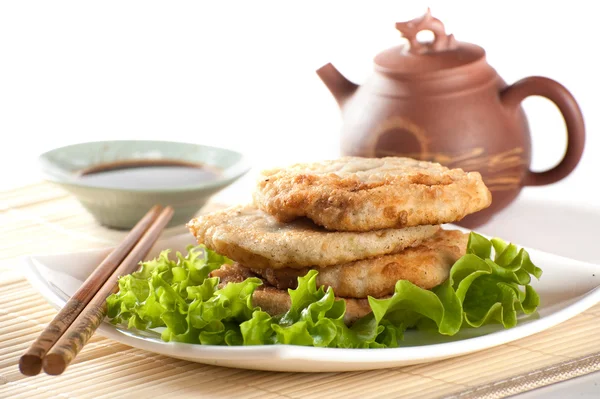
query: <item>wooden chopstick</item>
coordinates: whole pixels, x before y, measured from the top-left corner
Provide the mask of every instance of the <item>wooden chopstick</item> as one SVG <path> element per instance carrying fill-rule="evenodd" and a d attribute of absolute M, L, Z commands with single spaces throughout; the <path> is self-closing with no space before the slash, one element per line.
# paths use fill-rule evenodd
<path fill-rule="evenodd" d="M 140 261 L 145 257 L 160 235 L 162 231 L 172 217 L 174 210 L 170 207 L 166 207 L 118 267 L 101 287 L 91 300 L 43 359 L 43 368 L 46 373 L 52 375 L 58 375 L 63 372 L 91 337 L 105 317 L 107 309 L 106 300 L 109 295 L 118 291 L 118 278 L 131 273 L 137 269 Z"/>
<path fill-rule="evenodd" d="M 161 208 L 158 204 L 152 208 L 134 227 L 117 247 L 106 257 L 53 319 L 29 348 L 20 358 L 19 367 L 22 374 L 29 376 L 37 375 L 42 370 L 42 360 L 48 351 L 59 339 L 82 311 L 103 284 L 111 275 L 158 216 Z"/>

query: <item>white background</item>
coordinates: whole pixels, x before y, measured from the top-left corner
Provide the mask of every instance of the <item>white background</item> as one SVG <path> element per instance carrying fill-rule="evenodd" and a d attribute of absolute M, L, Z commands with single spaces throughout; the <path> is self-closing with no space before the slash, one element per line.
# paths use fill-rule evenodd
<path fill-rule="evenodd" d="M 541 196 L 559 196 L 576 201 L 597 202 L 591 182 L 600 166 L 599 156 L 593 154 L 600 149 L 598 99 L 599 92 L 598 29 L 594 2 L 574 1 L 359 1 L 219 1 L 142 1 L 0 1 L 0 133 L 3 139 L 0 169 L 4 185 L 22 183 L 36 174 L 35 157 L 43 151 L 74 142 L 108 139 L 167 139 L 230 147 L 249 153 L 257 166 L 337 156 L 341 120 L 336 103 L 313 71 L 331 61 L 350 78 L 360 83 L 372 70 L 372 58 L 377 52 L 401 42 L 393 23 L 420 16 L 428 6 L 458 40 L 476 43 L 487 49 L 488 61 L 509 84 L 527 75 L 546 75 L 564 84 L 579 101 L 586 120 L 588 138 L 583 160 L 575 174 L 559 185 L 539 191 Z M 525 101 L 533 136 L 533 169 L 542 170 L 555 164 L 565 151 L 564 123 L 555 107 L 545 99 L 535 98 Z"/>
<path fill-rule="evenodd" d="M 489 62 L 509 84 L 529 75 L 544 75 L 564 84 L 581 104 L 587 127 L 587 141 L 583 159 L 575 173 L 561 183 L 545 188 L 527 188 L 523 195 L 578 204 L 600 205 L 597 194 L 600 166 L 599 55 L 599 18 L 594 1 L 508 1 L 308 1 L 54 1 L 0 0 L 0 188 L 27 183 L 38 177 L 35 159 L 41 152 L 75 142 L 110 139 L 165 139 L 228 147 L 244 151 L 257 167 L 338 156 L 340 118 L 336 103 L 313 71 L 331 61 L 352 80 L 360 83 L 372 70 L 372 58 L 380 51 L 401 42 L 393 23 L 419 17 L 429 5 L 457 40 L 475 43 L 486 49 Z M 557 109 L 546 100 L 534 98 L 524 101 L 533 136 L 533 170 L 544 170 L 556 164 L 565 151 L 565 128 Z M 595 391 L 600 379 L 596 374 L 585 382 Z M 585 392 L 585 386 L 562 385 L 569 392 Z M 557 242 L 562 242 L 565 234 L 557 225 Z"/>

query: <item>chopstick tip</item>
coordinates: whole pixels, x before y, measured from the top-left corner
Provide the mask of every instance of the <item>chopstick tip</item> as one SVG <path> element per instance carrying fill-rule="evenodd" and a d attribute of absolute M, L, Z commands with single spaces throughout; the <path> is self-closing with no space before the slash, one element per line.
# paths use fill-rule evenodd
<path fill-rule="evenodd" d="M 43 368 L 46 373 L 50 375 L 59 375 L 63 373 L 67 367 L 67 363 L 61 355 L 57 354 L 50 353 L 43 359 Z"/>
<path fill-rule="evenodd" d="M 34 376 L 40 373 L 42 369 L 42 361 L 40 357 L 32 355 L 26 354 L 20 357 L 19 364 L 19 369 L 22 374 L 28 376 Z"/>

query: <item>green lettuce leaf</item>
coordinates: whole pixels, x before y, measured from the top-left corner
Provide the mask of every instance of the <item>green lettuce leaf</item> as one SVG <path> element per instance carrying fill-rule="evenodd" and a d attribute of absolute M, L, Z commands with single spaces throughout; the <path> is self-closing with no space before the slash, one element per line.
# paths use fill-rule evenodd
<path fill-rule="evenodd" d="M 188 247 L 186 256 L 178 252 L 173 260 L 169 259 L 169 251 L 163 251 L 156 259 L 141 263 L 139 271 L 119 279 L 119 291 L 107 298 L 108 316 L 113 323 L 141 330 L 162 328 L 162 340 L 209 345 L 249 345 L 288 344 L 322 347 L 359 348 L 387 348 L 401 345 L 404 333 L 409 328 L 424 329 L 451 336 L 464 328 L 477 328 L 486 324 L 497 323 L 508 329 L 517 325 L 519 314 L 532 314 L 539 306 L 540 298 L 530 284 L 531 276 L 540 279 L 542 270 L 534 265 L 526 251 L 497 238 L 491 240 L 472 232 L 467 243 L 467 253 L 452 266 L 447 281 L 431 290 L 424 290 L 405 280 L 397 281 L 393 295 L 386 299 L 367 298 L 373 312 L 347 326 L 344 321 L 346 309 L 345 301 L 336 298 L 332 289 L 316 286 L 317 271 L 312 270 L 298 280 L 298 288 L 289 291 L 291 302 L 290 309 L 284 314 L 273 317 L 252 304 L 252 294 L 263 283 L 257 278 L 250 278 L 240 283 L 230 283 L 219 289 L 219 278 L 209 278 L 210 272 L 231 261 L 202 246 Z"/>

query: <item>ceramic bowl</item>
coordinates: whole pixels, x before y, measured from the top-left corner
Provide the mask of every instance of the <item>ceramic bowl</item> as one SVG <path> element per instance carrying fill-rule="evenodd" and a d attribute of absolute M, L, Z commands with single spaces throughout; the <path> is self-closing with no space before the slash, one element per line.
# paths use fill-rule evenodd
<path fill-rule="evenodd" d="M 248 172 L 250 166 L 243 154 L 232 150 L 190 143 L 161 141 L 102 141 L 76 144 L 51 150 L 41 155 L 39 160 L 44 178 L 57 184 L 74 195 L 99 223 L 108 227 L 122 229 L 129 229 L 135 225 L 154 204 L 169 205 L 174 208 L 174 214 L 169 226 L 181 225 L 188 222 L 214 194 L 232 183 Z M 99 187 L 78 178 L 81 170 L 101 164 L 133 159 L 138 160 L 175 160 L 201 164 L 220 169 L 219 176 L 214 180 L 190 183 L 177 187 L 154 189 Z"/>

